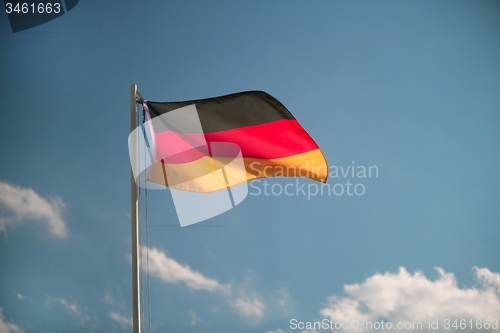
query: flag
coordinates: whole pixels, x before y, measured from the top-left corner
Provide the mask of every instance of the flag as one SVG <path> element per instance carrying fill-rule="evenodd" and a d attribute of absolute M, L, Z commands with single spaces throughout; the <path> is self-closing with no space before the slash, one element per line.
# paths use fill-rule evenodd
<path fill-rule="evenodd" d="M 267 93 L 260 91 L 249 91 L 211 98 L 178 102 L 145 102 L 144 106 L 147 111 L 148 120 L 143 128 L 150 149 L 146 180 L 154 183 L 185 191 L 208 193 L 231 187 L 243 182 L 266 177 L 305 177 L 322 182 L 326 182 L 328 174 L 327 162 L 319 147 L 282 103 Z M 224 180 L 216 176 L 214 172 L 223 170 Z"/>

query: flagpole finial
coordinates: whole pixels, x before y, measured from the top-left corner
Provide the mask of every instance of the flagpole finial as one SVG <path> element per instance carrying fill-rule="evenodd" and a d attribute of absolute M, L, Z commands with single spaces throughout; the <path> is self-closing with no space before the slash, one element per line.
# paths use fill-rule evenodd
<path fill-rule="evenodd" d="M 142 104 L 144 101 L 144 99 L 140 93 L 136 90 L 136 103 Z"/>

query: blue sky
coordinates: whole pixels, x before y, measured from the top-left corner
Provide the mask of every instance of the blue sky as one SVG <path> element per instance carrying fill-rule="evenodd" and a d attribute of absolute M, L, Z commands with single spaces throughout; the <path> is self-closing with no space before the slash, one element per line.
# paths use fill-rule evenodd
<path fill-rule="evenodd" d="M 264 90 L 281 101 L 318 143 L 330 166 L 378 166 L 379 175 L 370 179 L 328 179 L 329 184 L 361 183 L 367 188 L 363 196 L 278 196 L 250 195 L 235 209 L 191 227 L 180 228 L 169 191 L 149 191 L 149 242 L 152 253 L 151 286 L 152 327 L 154 332 L 298 332 L 290 327 L 290 319 L 306 322 L 327 318 L 338 321 L 347 319 L 424 321 L 438 318 L 497 319 L 500 307 L 499 185 L 500 101 L 500 3 L 493 1 L 328 1 L 178 2 L 98 1 L 82 0 L 71 12 L 45 24 L 13 35 L 6 14 L 0 15 L 0 64 L 3 120 L 0 124 L 0 285 L 0 332 L 131 332 L 130 197 L 130 166 L 127 143 L 129 131 L 129 86 L 135 82 L 146 100 L 171 101 L 205 98 L 249 90 Z M 269 184 L 295 183 L 294 179 L 268 179 Z M 312 180 L 300 179 L 301 184 L 313 184 Z"/>

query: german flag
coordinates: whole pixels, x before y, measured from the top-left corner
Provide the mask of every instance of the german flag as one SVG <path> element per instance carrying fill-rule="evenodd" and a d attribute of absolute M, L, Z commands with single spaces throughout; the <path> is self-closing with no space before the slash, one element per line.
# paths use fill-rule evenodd
<path fill-rule="evenodd" d="M 151 119 L 151 136 L 154 166 L 149 177 L 149 181 L 181 190 L 199 192 L 213 192 L 250 180 L 267 177 L 307 177 L 320 182 L 326 182 L 328 174 L 328 167 L 324 156 L 318 146 L 281 102 L 263 91 L 248 91 L 214 98 L 177 102 L 148 102 L 143 103 Z M 217 170 L 224 170 L 225 181 L 223 184 L 211 180 L 211 175 Z"/>

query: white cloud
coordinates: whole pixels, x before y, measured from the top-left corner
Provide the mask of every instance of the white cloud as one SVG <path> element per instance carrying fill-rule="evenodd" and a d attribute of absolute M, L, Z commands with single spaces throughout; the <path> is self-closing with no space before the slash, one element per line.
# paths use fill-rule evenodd
<path fill-rule="evenodd" d="M 264 317 L 264 311 L 266 307 L 260 296 L 255 293 L 248 293 L 248 287 L 249 281 L 245 281 L 239 286 L 237 295 L 232 295 L 233 286 L 230 284 L 223 284 L 216 280 L 206 277 L 202 274 L 193 270 L 187 265 L 181 264 L 169 257 L 162 251 L 156 248 L 149 248 L 149 255 L 150 273 L 168 283 L 183 283 L 191 289 L 200 290 L 217 291 L 221 292 L 230 306 L 240 314 L 255 321 Z M 143 246 L 142 250 L 144 263 L 146 260 L 146 252 L 147 248 Z M 191 322 L 198 322 L 199 318 L 191 316 Z"/>
<path fill-rule="evenodd" d="M 123 297 L 119 288 L 115 288 L 115 293 L 114 293 L 108 288 L 104 288 L 104 293 L 102 298 L 102 302 L 113 308 L 118 308 L 122 310 L 126 309 L 127 307 L 127 303 L 123 298 Z"/>
<path fill-rule="evenodd" d="M 264 311 L 266 307 L 261 301 L 259 297 L 255 296 L 250 297 L 248 296 L 244 295 L 237 298 L 230 303 L 239 313 L 247 317 L 253 318 L 254 320 L 258 320 L 264 316 Z"/>
<path fill-rule="evenodd" d="M 104 292 L 103 301 L 106 303 L 113 304 L 115 301 L 112 295 L 110 290 L 106 288 Z"/>
<path fill-rule="evenodd" d="M 278 301 L 279 305 L 283 314 L 285 315 L 289 313 L 289 309 L 291 308 L 292 304 L 291 298 L 289 294 L 286 289 L 282 288 L 279 290 L 279 294 Z"/>
<path fill-rule="evenodd" d="M 110 312 L 110 314 L 111 318 L 125 327 L 132 327 L 133 323 L 133 321 L 132 317 L 129 317 L 123 316 L 115 312 Z"/>
<path fill-rule="evenodd" d="M 62 218 L 62 212 L 65 206 L 60 197 L 49 198 L 48 200 L 39 196 L 36 192 L 29 188 L 25 189 L 2 182 L 0 182 L 0 207 L 9 212 L 12 216 L 4 216 L 0 217 L 0 231 L 6 232 L 6 228 L 9 224 L 12 226 L 23 222 L 27 220 L 34 220 L 46 223 L 49 230 L 53 235 L 61 238 L 65 238 L 67 234 L 67 230 L 66 225 Z"/>
<path fill-rule="evenodd" d="M 255 274 L 251 271 L 248 271 L 242 283 L 238 286 L 237 291 L 239 293 L 228 300 L 230 304 L 237 312 L 246 317 L 253 320 L 255 322 L 264 317 L 264 311 L 266 308 L 265 304 L 262 302 L 262 298 L 256 293 L 250 290 L 255 290 L 256 278 Z"/>
<path fill-rule="evenodd" d="M 197 315 L 191 308 L 189 311 L 189 316 L 191 320 L 191 326 L 195 326 L 201 322 L 201 320 Z"/>
<path fill-rule="evenodd" d="M 25 332 L 23 328 L 11 322 L 6 322 L 3 313 L 3 309 L 4 308 L 0 307 L 0 333 L 23 333 Z"/>
<path fill-rule="evenodd" d="M 198 290 L 202 289 L 210 291 L 220 290 L 226 293 L 230 292 L 230 286 L 221 284 L 217 280 L 208 278 L 204 276 L 200 273 L 193 270 L 187 265 L 183 265 L 172 259 L 166 256 L 164 252 L 155 248 L 149 248 L 149 255 L 150 273 L 160 278 L 166 282 L 174 283 L 181 282 L 190 288 Z M 143 247 L 143 251 L 144 263 L 147 248 Z"/>
<path fill-rule="evenodd" d="M 328 298 L 328 306 L 320 311 L 321 315 L 337 322 L 348 322 L 352 320 L 362 320 L 374 323 L 381 320 L 389 321 L 395 325 L 398 322 L 423 322 L 423 332 L 428 328 L 429 319 L 434 320 L 439 319 L 439 330 L 449 332 L 444 327 L 444 319 L 473 319 L 474 323 L 476 319 L 497 319 L 500 312 L 500 297 L 499 293 L 500 277 L 499 273 L 493 273 L 486 268 L 474 268 L 474 274 L 479 283 L 479 287 L 463 288 L 459 287 L 453 273 L 446 273 L 442 268 L 436 267 L 439 277 L 433 281 L 429 279 L 421 272 L 409 273 L 404 267 L 400 267 L 399 272 L 394 274 L 389 272 L 383 274 L 377 273 L 360 284 L 345 285 L 344 289 L 348 296 L 341 298 L 334 296 Z M 396 332 L 399 330 L 393 329 L 387 331 Z M 361 328 L 358 332 L 365 331 Z M 405 333 L 411 330 L 405 329 Z"/>
<path fill-rule="evenodd" d="M 480 284 L 482 284 L 483 289 L 491 288 L 495 288 L 498 294 L 499 292 L 500 294 L 500 274 L 498 273 L 494 273 L 490 271 L 486 268 L 483 268 L 473 267 L 474 273 L 475 271 L 476 278 Z"/>
<path fill-rule="evenodd" d="M 67 302 L 64 298 L 50 297 L 50 295 L 45 303 L 45 305 L 47 305 L 53 303 L 57 303 L 62 305 L 64 309 L 65 309 L 72 315 L 78 318 L 79 318 L 81 323 L 87 322 L 91 319 L 90 318 L 86 313 L 84 313 L 76 303 L 71 303 Z"/>

